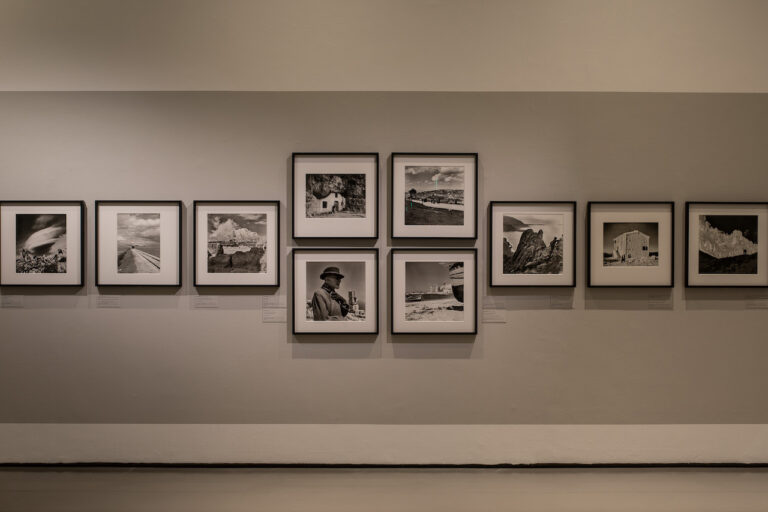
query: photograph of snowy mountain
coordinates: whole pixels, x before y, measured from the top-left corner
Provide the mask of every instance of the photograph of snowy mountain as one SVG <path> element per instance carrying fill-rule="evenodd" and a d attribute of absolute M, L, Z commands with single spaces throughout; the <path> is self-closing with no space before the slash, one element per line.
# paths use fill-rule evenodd
<path fill-rule="evenodd" d="M 213 213 L 207 215 L 208 229 L 208 273 L 267 273 L 267 266 L 266 251 L 267 247 L 266 230 L 266 214 L 245 214 Z"/>
<path fill-rule="evenodd" d="M 757 229 L 758 215 L 699 215 L 699 274 L 757 274 L 758 250 Z"/>

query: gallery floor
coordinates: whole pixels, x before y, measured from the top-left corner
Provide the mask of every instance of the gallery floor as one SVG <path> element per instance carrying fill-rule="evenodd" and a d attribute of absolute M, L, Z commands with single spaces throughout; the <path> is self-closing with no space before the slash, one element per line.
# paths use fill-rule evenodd
<path fill-rule="evenodd" d="M 264 510 L 272 512 L 419 511 L 559 511 L 644 511 L 706 512 L 711 511 L 768 511 L 768 468 L 750 469 L 712 468 L 629 469 L 207 469 L 102 468 L 36 469 L 0 468 L 0 511 L 153 511 L 174 512 L 215 511 L 219 512 Z"/>

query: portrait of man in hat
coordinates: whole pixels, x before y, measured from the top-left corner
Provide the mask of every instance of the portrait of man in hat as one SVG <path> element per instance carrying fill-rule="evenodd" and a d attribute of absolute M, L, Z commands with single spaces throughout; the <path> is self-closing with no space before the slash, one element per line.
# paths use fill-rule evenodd
<path fill-rule="evenodd" d="M 313 295 L 311 304 L 312 306 L 313 320 L 318 321 L 336 321 L 345 320 L 350 310 L 349 304 L 337 291 L 341 285 L 341 282 L 344 277 L 338 266 L 326 266 L 319 277 L 323 282 L 320 288 L 315 291 Z"/>

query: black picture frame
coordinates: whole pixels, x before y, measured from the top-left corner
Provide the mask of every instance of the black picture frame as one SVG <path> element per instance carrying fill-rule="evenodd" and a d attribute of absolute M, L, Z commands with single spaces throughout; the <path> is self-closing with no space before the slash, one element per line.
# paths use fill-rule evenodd
<path fill-rule="evenodd" d="M 32 205 L 67 205 L 79 207 L 80 221 L 79 225 L 80 231 L 80 242 L 79 246 L 80 258 L 80 263 L 79 267 L 80 277 L 78 283 L 54 284 L 28 284 L 16 283 L 11 284 L 2 282 L 2 272 L 0 272 L 0 286 L 19 287 L 32 287 L 36 288 L 53 287 L 60 288 L 65 287 L 74 288 L 83 287 L 85 284 L 86 260 L 86 208 L 85 201 L 81 200 L 0 200 L 0 207 L 6 205 L 15 205 L 19 206 Z M 3 256 L 0 251 L 0 258 Z"/>
<path fill-rule="evenodd" d="M 94 230 L 94 268 L 95 286 L 100 287 L 111 287 L 109 286 L 146 287 L 177 288 L 182 286 L 183 273 L 182 269 L 183 263 L 183 202 L 178 200 L 96 200 L 94 204 Z M 178 210 L 178 259 L 177 282 L 166 284 L 132 284 L 104 283 L 100 282 L 99 271 L 100 260 L 99 253 L 99 229 L 100 205 L 121 205 L 119 204 L 134 205 L 175 205 Z"/>
<path fill-rule="evenodd" d="M 280 288 L 281 261 L 281 234 L 280 209 L 281 205 L 279 200 L 193 200 L 193 286 L 197 288 Z M 275 224 L 276 232 L 276 246 L 275 251 L 276 273 L 275 282 L 268 284 L 201 284 L 198 279 L 197 268 L 198 238 L 197 234 L 198 230 L 197 227 L 198 207 L 202 205 L 236 205 L 238 204 L 274 205 L 276 212 Z"/>
<path fill-rule="evenodd" d="M 637 288 L 668 289 L 674 287 L 675 279 L 675 201 L 588 201 L 586 212 L 586 264 L 587 286 L 590 288 L 625 288 L 632 289 Z M 646 285 L 640 284 L 626 285 L 628 284 L 604 285 L 592 284 L 592 275 L 591 268 L 592 256 L 591 252 L 592 232 L 591 225 L 593 205 L 665 205 L 669 207 L 670 211 L 670 269 L 669 284 L 657 285 L 652 284 Z"/>
<path fill-rule="evenodd" d="M 445 335 L 449 336 L 458 335 L 478 335 L 478 296 L 479 292 L 478 287 L 478 249 L 474 247 L 444 248 L 438 248 L 430 247 L 428 248 L 392 248 L 389 252 L 389 302 L 390 334 L 395 335 Z M 449 252 L 465 252 L 472 253 L 474 261 L 474 273 L 475 291 L 473 301 L 474 305 L 473 328 L 471 331 L 395 331 L 394 304 L 394 255 L 397 253 L 424 253 L 426 252 L 432 253 Z"/>
<path fill-rule="evenodd" d="M 377 240 L 379 236 L 379 176 L 380 160 L 378 152 L 293 152 L 291 156 L 291 197 L 289 202 L 291 210 L 291 236 L 295 240 Z M 374 175 L 372 181 L 375 188 L 373 195 L 373 204 L 371 209 L 374 215 L 374 234 L 371 236 L 296 236 L 296 211 L 297 205 L 295 204 L 296 170 L 296 159 L 302 157 L 326 157 L 330 158 L 337 157 L 341 158 L 348 157 L 366 157 L 373 158 L 375 163 Z"/>
<path fill-rule="evenodd" d="M 692 284 L 690 281 L 690 260 L 690 212 L 691 206 L 700 205 L 710 205 L 725 206 L 729 205 L 742 206 L 755 205 L 753 206 L 768 208 L 768 202 L 752 201 L 685 201 L 685 263 L 684 267 L 685 277 L 685 288 L 722 288 L 755 289 L 768 288 L 768 284 L 756 284 L 752 285 L 736 284 Z"/>
<path fill-rule="evenodd" d="M 505 201 L 490 201 L 488 205 L 488 242 L 487 246 L 488 256 L 488 283 L 491 288 L 515 288 L 517 287 L 528 288 L 546 287 L 549 288 L 575 288 L 577 281 L 577 201 Z M 573 239 L 572 243 L 573 249 L 572 261 L 573 273 L 571 283 L 567 284 L 494 284 L 493 279 L 494 272 L 493 245 L 493 207 L 499 205 L 547 205 L 545 204 L 560 205 L 571 205 L 573 217 L 572 226 Z"/>
<path fill-rule="evenodd" d="M 291 312 L 292 334 L 296 336 L 337 335 L 356 335 L 360 336 L 371 335 L 378 335 L 380 327 L 379 317 L 380 313 L 379 301 L 380 302 L 379 248 L 375 247 L 358 247 L 354 248 L 293 248 L 291 252 L 291 281 L 292 289 Z M 296 254 L 301 252 L 324 253 L 332 254 L 345 253 L 359 253 L 368 252 L 374 254 L 374 270 L 375 274 L 374 278 L 375 286 L 374 294 L 376 298 L 376 306 L 374 315 L 375 321 L 375 329 L 371 331 L 358 332 L 342 331 L 305 332 L 296 330 L 296 309 L 295 305 L 296 283 L 295 276 L 296 262 L 295 258 Z"/>
<path fill-rule="evenodd" d="M 390 156 L 389 165 L 389 178 L 390 200 L 389 223 L 389 235 L 392 240 L 444 240 L 448 241 L 453 240 L 477 240 L 478 236 L 479 200 L 479 154 L 476 152 L 392 152 Z M 474 219 L 473 234 L 468 236 L 395 236 L 394 215 L 394 209 L 396 204 L 394 196 L 394 164 L 396 159 L 401 157 L 472 158 L 474 162 L 474 209 L 473 213 Z"/>

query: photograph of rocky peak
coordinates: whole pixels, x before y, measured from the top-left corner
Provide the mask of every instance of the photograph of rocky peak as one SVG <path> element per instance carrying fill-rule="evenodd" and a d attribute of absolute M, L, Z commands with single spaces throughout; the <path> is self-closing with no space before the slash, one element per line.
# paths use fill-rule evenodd
<path fill-rule="evenodd" d="M 562 214 L 539 214 L 535 215 L 503 215 L 503 274 L 563 274 L 563 228 L 564 220 Z"/>
<path fill-rule="evenodd" d="M 699 215 L 699 274 L 757 274 L 757 260 L 758 248 L 757 231 L 758 215 Z"/>

